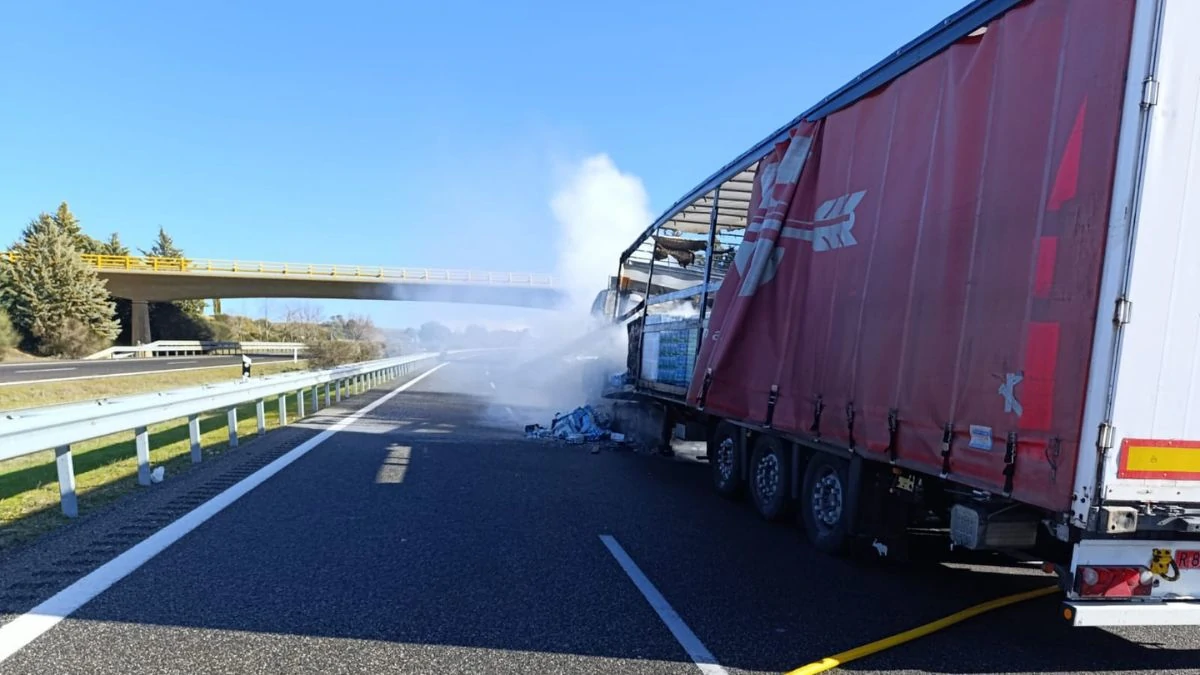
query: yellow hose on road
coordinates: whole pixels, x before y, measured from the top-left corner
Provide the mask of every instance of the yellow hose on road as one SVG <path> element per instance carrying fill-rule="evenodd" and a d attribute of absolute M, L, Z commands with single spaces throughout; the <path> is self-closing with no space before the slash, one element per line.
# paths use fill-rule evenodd
<path fill-rule="evenodd" d="M 976 605 L 932 622 L 820 660 L 790 671 L 785 675 L 812 675 L 826 671 L 846 663 L 925 636 L 986 612 L 1028 600 L 1049 595 L 1059 590 L 1058 585 L 1006 596 Z"/>

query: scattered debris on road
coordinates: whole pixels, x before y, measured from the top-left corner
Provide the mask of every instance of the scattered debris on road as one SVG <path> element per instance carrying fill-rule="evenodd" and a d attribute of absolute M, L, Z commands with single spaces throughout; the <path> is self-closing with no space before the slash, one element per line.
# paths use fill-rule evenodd
<path fill-rule="evenodd" d="M 556 414 L 548 428 L 538 424 L 525 425 L 526 436 L 530 438 L 556 439 L 575 445 L 605 441 L 621 444 L 625 442 L 625 434 L 609 431 L 608 426 L 611 422 L 607 415 L 598 412 L 588 404 L 576 408 L 569 414 Z M 598 446 L 592 449 L 593 454 L 600 452 Z"/>

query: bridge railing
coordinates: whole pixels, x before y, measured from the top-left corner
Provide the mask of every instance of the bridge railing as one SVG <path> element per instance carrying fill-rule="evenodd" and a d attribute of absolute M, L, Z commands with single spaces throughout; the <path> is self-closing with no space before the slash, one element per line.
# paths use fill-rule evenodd
<path fill-rule="evenodd" d="M 315 264 L 228 260 L 124 256 L 83 254 L 84 261 L 98 270 L 143 273 L 209 273 L 284 276 L 348 280 L 354 279 L 395 281 L 515 285 L 524 286 L 554 286 L 555 280 L 550 274 L 510 273 L 447 269 Z M 13 260 L 17 254 L 7 253 L 8 258 Z"/>
<path fill-rule="evenodd" d="M 263 355 L 288 355 L 298 358 L 307 348 L 306 344 L 298 342 L 213 341 L 161 340 L 137 346 L 114 346 L 86 357 L 85 360 L 115 359 L 133 357 L 146 357 L 192 355 L 236 355 L 240 354 Z"/>
<path fill-rule="evenodd" d="M 238 406 L 256 402 L 257 431 L 260 435 L 266 432 L 265 404 L 268 399 L 278 398 L 281 427 L 287 424 L 286 397 L 295 394 L 298 417 L 305 417 L 305 396 L 311 396 L 311 410 L 317 410 L 320 402 L 319 390 L 323 389 L 325 408 L 346 396 L 364 391 L 377 384 L 432 367 L 439 359 L 437 354 L 425 353 L 343 366 L 327 370 L 283 374 L 154 393 L 12 411 L 0 414 L 0 461 L 54 448 L 62 509 L 69 518 L 78 514 L 71 444 L 134 429 L 138 483 L 145 486 L 152 483 L 149 426 L 186 417 L 188 421 L 192 462 L 201 462 L 200 414 L 223 410 L 227 417 L 230 448 L 238 446 Z"/>

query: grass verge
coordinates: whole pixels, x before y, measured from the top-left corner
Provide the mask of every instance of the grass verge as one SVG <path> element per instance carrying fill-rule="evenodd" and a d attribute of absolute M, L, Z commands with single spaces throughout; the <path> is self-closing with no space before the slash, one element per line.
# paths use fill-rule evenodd
<path fill-rule="evenodd" d="M 59 490 L 53 450 L 0 462 L 0 551 L 24 543 L 69 521 L 61 512 Z M 92 440 L 72 446 L 80 515 L 85 514 L 138 488 L 136 455 L 133 432 L 129 431 Z M 165 467 L 167 479 L 186 471 L 192 466 L 186 417 L 150 426 L 151 467 Z M 229 450 L 228 433 L 225 411 L 218 411 L 200 417 L 201 441 L 205 460 Z M 238 407 L 238 443 L 244 443 L 258 436 L 254 402 Z M 279 405 L 271 399 L 265 407 L 267 432 L 279 428 Z M 287 396 L 287 412 L 289 423 L 297 419 L 296 394 Z M 306 404 L 306 413 L 312 414 L 310 406 Z"/>
<path fill-rule="evenodd" d="M 24 385 L 19 384 L 0 387 L 0 410 L 9 410 L 144 393 L 154 392 L 233 380 L 241 377 L 241 365 L 195 370 L 174 371 L 117 377 L 89 379 Z M 307 363 L 303 361 L 267 362 L 253 367 L 254 376 L 277 374 L 307 369 Z"/>

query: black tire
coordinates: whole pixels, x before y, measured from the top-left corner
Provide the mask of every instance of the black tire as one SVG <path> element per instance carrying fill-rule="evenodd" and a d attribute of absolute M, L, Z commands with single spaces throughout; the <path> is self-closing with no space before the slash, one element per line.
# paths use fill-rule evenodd
<path fill-rule="evenodd" d="M 747 481 L 751 498 L 756 511 L 766 520 L 775 521 L 787 514 L 791 503 L 790 498 L 791 463 L 789 449 L 777 438 L 766 435 L 758 435 L 753 444 L 754 448 L 749 467 Z"/>
<path fill-rule="evenodd" d="M 713 484 L 717 492 L 723 496 L 733 498 L 740 496 L 744 487 L 740 469 L 740 463 L 743 452 L 742 445 L 742 435 L 739 428 L 732 424 L 722 421 L 716 427 L 708 440 L 708 457 Z"/>
<path fill-rule="evenodd" d="M 849 496 L 848 465 L 844 460 L 822 453 L 816 453 L 809 459 L 802 482 L 798 509 L 809 540 L 821 552 L 832 555 L 843 555 L 849 550 L 850 539 L 847 523 L 847 500 Z"/>

